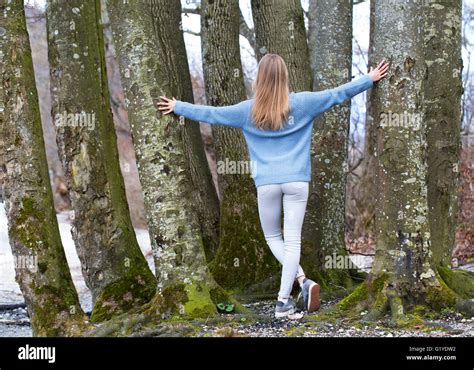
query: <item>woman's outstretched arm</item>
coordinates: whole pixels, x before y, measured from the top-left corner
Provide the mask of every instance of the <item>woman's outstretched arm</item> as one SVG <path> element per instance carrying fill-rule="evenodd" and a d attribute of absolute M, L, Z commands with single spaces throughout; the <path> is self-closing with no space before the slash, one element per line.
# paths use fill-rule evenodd
<path fill-rule="evenodd" d="M 231 106 L 216 107 L 201 105 L 197 105 L 161 96 L 157 108 L 165 114 L 173 113 L 195 121 L 205 122 L 211 124 L 219 124 L 238 128 L 242 128 L 247 117 L 248 113 L 245 101 Z"/>
<path fill-rule="evenodd" d="M 378 81 L 386 76 L 389 66 L 389 64 L 382 60 L 375 69 L 371 67 L 370 72 L 362 77 L 357 78 L 352 81 L 339 86 L 335 88 L 316 92 L 304 92 L 300 93 L 304 100 L 304 105 L 314 117 L 324 112 L 335 105 L 340 104 L 358 94 L 372 87 L 374 82 Z"/>

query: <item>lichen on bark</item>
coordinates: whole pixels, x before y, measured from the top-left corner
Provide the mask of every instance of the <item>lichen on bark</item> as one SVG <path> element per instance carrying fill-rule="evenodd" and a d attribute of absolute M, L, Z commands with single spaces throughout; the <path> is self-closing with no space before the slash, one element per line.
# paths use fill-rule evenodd
<path fill-rule="evenodd" d="M 135 3 L 125 3 L 115 0 L 107 3 L 122 79 L 138 162 L 139 175 L 143 191 L 150 235 L 154 252 L 159 291 L 149 305 L 149 312 L 192 317 L 204 312 L 211 314 L 216 313 L 216 299 L 232 300 L 225 292 L 218 296 L 208 293 L 219 288 L 209 271 L 205 250 L 214 250 L 208 243 L 215 243 L 218 237 L 215 229 L 218 219 L 217 199 L 205 157 L 198 124 L 160 113 L 156 105 L 161 95 L 170 96 L 189 101 L 192 92 L 181 26 L 181 8 L 179 3 L 170 4 L 164 0 Z M 175 298 L 170 306 L 166 297 L 171 294 Z"/>
<path fill-rule="evenodd" d="M 1 42 L 1 52 L 5 62 L 2 67 L 2 84 L 4 95 L 4 122 L 2 126 L 2 136 L 4 142 L 6 174 L 5 183 L 5 207 L 7 215 L 10 245 L 15 259 L 16 280 L 19 285 L 28 308 L 34 336 L 69 336 L 78 335 L 88 327 L 87 318 L 81 308 L 71 277 L 60 237 L 53 201 L 48 171 L 31 53 L 25 19 L 23 1 L 0 2 L 0 12 L 2 16 L 1 28 L 6 33 L 1 36 L 5 42 Z"/>
<path fill-rule="evenodd" d="M 424 21 L 424 36 L 423 40 L 427 67 L 427 76 L 424 86 L 425 97 L 424 102 L 425 117 L 427 124 L 427 178 L 430 232 L 432 241 L 431 248 L 436 263 L 445 266 L 450 266 L 455 235 L 456 219 L 459 207 L 457 195 L 460 171 L 460 157 L 461 141 L 460 137 L 462 84 L 461 77 L 462 66 L 461 45 L 461 19 L 462 5 L 460 0 L 432 2 L 426 6 Z"/>
<path fill-rule="evenodd" d="M 100 0 L 77 1 L 49 0 L 47 10 L 48 48 L 50 67 L 53 121 L 56 125 L 59 154 L 67 181 L 73 210 L 72 232 L 86 284 L 92 292 L 94 306 L 91 321 L 104 320 L 150 300 L 156 290 L 156 281 L 139 247 L 131 221 L 118 156 L 117 142 L 111 110 L 105 63 L 103 30 L 100 21 Z"/>
<path fill-rule="evenodd" d="M 360 301 L 358 305 L 369 310 L 367 318 L 373 319 L 388 311 L 395 322 L 404 324 L 406 315 L 414 310 L 417 305 L 424 305 L 430 310 L 439 311 L 445 308 L 455 309 L 462 299 L 473 294 L 465 287 L 474 281 L 472 274 L 458 274 L 440 266 L 441 259 L 435 255 L 429 219 L 430 214 L 428 188 L 430 146 L 434 144 L 429 134 L 431 121 L 427 114 L 429 96 L 426 91 L 427 75 L 430 66 L 427 62 L 423 41 L 429 30 L 422 27 L 424 18 L 430 10 L 430 3 L 403 2 L 393 2 L 389 8 L 384 1 L 376 1 L 374 5 L 375 26 L 373 58 L 377 60 L 385 59 L 391 63 L 391 70 L 387 78 L 379 82 L 372 92 L 373 118 L 377 133 L 377 145 L 374 152 L 377 164 L 376 181 L 376 220 L 375 224 L 377 241 L 375 260 L 366 285 L 383 277 L 383 284 L 372 290 L 368 290 L 368 298 L 356 299 L 355 292 L 347 300 Z M 458 112 L 454 109 L 449 119 L 459 120 Z M 444 244 L 443 254 L 452 249 L 452 245 Z M 452 240 L 454 235 L 446 235 L 444 240 Z M 451 79 L 452 86 L 458 86 L 458 81 Z M 453 233 L 454 229 L 447 228 L 444 232 Z M 400 25 L 394 28 L 393 24 Z"/>

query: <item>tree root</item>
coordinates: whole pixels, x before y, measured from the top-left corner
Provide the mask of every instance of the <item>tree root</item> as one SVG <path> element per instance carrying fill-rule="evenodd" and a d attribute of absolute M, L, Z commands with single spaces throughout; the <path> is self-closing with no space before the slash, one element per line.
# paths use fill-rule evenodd
<path fill-rule="evenodd" d="M 474 274 L 466 271 L 453 270 L 443 267 L 438 267 L 438 272 L 433 280 L 425 286 L 423 291 L 410 291 L 410 287 L 397 287 L 396 279 L 393 283 L 387 274 L 377 277 L 371 276 L 361 284 L 349 295 L 337 304 L 338 315 L 366 321 L 375 321 L 381 319 L 384 315 L 389 314 L 392 322 L 398 326 L 405 326 L 411 323 L 419 323 L 423 316 L 429 317 L 438 314 L 444 309 L 451 309 L 462 313 L 470 317 L 474 315 Z"/>
<path fill-rule="evenodd" d="M 171 333 L 169 329 L 171 324 L 178 325 L 177 334 L 181 329 L 193 327 L 192 322 L 206 320 L 217 316 L 216 303 L 229 303 L 234 305 L 234 313 L 244 315 L 250 315 L 251 311 L 244 307 L 226 292 L 219 285 L 212 283 L 208 286 L 194 283 L 186 285 L 182 284 L 167 288 L 155 294 L 151 301 L 126 313 L 113 318 L 84 333 L 84 336 L 139 336 L 150 335 L 160 329 L 167 333 Z M 191 331 L 186 334 L 192 335 Z"/>

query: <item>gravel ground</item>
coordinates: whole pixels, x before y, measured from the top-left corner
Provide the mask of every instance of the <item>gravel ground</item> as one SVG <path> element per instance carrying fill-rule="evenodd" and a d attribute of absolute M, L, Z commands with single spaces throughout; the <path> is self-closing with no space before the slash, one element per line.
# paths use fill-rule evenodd
<path fill-rule="evenodd" d="M 32 335 L 30 321 L 25 308 L 17 308 L 10 310 L 6 310 L 0 311 L 0 337 L 31 337 Z"/>
<path fill-rule="evenodd" d="M 466 319 L 461 314 L 451 313 L 445 315 L 438 320 L 426 322 L 428 326 L 432 326 L 433 330 L 428 331 L 412 329 L 408 330 L 391 328 L 388 321 L 381 320 L 375 324 L 363 326 L 355 326 L 342 320 L 332 322 L 316 321 L 313 315 L 304 315 L 299 319 L 275 319 L 273 315 L 274 301 L 263 301 L 244 305 L 253 311 L 263 316 L 261 321 L 248 323 L 231 314 L 224 314 L 220 315 L 224 322 L 218 326 L 202 325 L 200 336 L 235 336 L 258 337 L 282 337 L 291 336 L 314 337 L 474 337 L 474 318 Z M 0 337 L 28 337 L 32 336 L 30 322 L 25 308 L 16 308 L 14 309 L 0 311 Z M 319 312 L 323 312 L 337 302 L 333 301 L 323 304 Z"/>
<path fill-rule="evenodd" d="M 273 318 L 274 304 L 273 300 L 244 305 L 260 314 L 268 316 L 268 320 L 250 324 L 241 323 L 235 324 L 232 315 L 226 315 L 230 325 L 220 325 L 219 327 L 203 326 L 204 335 L 215 336 L 274 337 L 298 336 L 303 337 L 474 337 L 474 318 L 466 319 L 461 314 L 453 313 L 447 314 L 438 320 L 427 321 L 426 325 L 434 329 L 429 331 L 412 329 L 408 330 L 391 328 L 388 320 L 381 320 L 374 324 L 363 326 L 355 326 L 342 320 L 334 322 L 318 322 L 310 315 L 305 315 L 300 319 L 293 320 Z M 323 312 L 336 303 L 336 301 L 324 303 L 319 312 Z"/>

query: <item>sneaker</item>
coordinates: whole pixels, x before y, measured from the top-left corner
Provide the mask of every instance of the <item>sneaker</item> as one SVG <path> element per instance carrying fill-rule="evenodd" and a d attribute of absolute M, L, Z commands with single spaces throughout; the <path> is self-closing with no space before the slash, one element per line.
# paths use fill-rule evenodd
<path fill-rule="evenodd" d="M 307 278 L 305 278 L 302 285 L 301 289 L 301 293 L 303 297 L 304 301 L 304 306 L 308 313 L 311 313 L 319 309 L 320 305 L 319 297 L 320 287 L 317 283 Z"/>
<path fill-rule="evenodd" d="M 286 303 L 284 303 L 281 301 L 277 301 L 275 308 L 275 317 L 278 318 L 282 318 L 295 313 L 296 311 L 296 304 L 290 297 Z"/>

